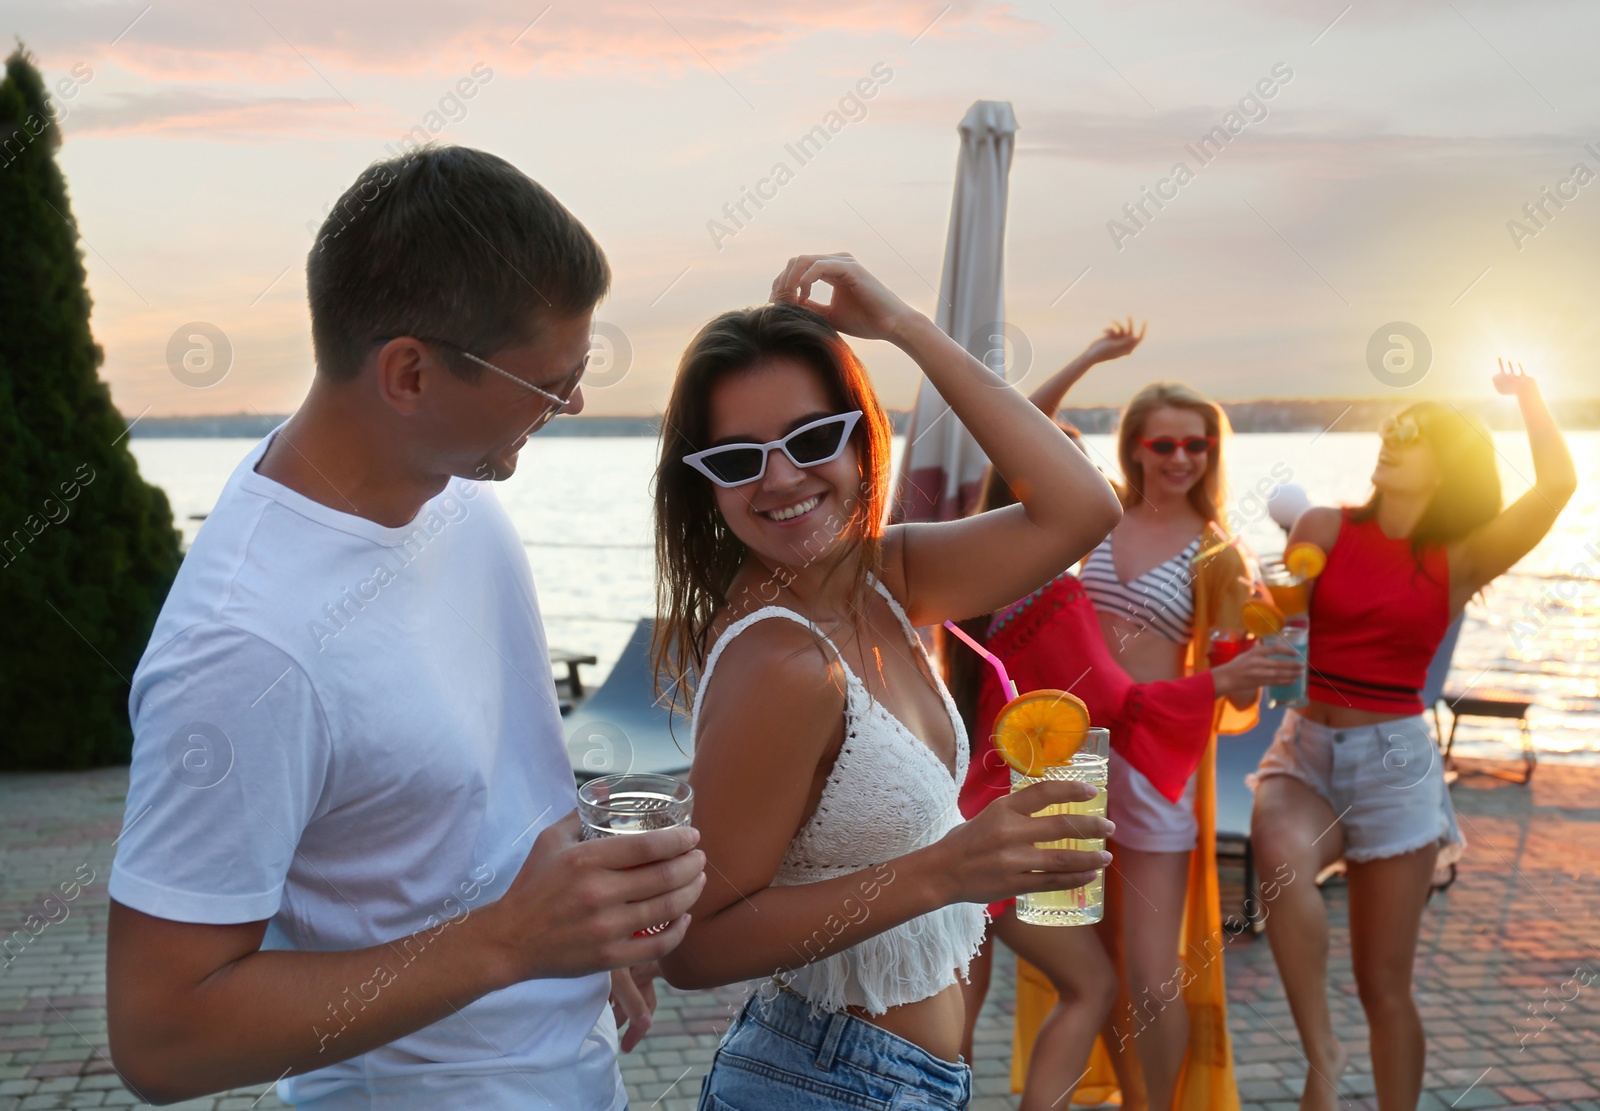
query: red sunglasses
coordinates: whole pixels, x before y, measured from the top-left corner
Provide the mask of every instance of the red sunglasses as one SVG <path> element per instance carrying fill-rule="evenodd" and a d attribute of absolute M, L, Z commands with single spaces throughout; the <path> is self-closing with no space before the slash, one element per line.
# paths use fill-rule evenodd
<path fill-rule="evenodd" d="M 1216 448 L 1217 437 L 1210 436 L 1185 438 L 1181 440 L 1166 436 L 1151 439 L 1139 439 L 1139 443 L 1150 451 L 1163 456 L 1172 454 L 1181 446 L 1188 455 L 1202 455 Z"/>

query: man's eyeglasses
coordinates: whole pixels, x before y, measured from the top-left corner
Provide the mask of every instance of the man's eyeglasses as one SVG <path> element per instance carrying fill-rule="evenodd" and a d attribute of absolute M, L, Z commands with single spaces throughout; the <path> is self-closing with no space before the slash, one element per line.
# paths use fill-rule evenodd
<path fill-rule="evenodd" d="M 764 444 L 727 444 L 684 456 L 682 460 L 723 488 L 732 488 L 756 481 L 764 476 L 769 452 L 779 449 L 796 467 L 807 468 L 832 461 L 842 453 L 854 426 L 863 414 L 860 409 L 819 419 L 804 425 L 780 439 Z"/>
<path fill-rule="evenodd" d="M 554 393 L 533 384 L 473 354 L 460 345 L 447 340 L 415 334 L 414 338 L 426 343 L 449 347 L 468 360 L 497 374 L 536 394 L 552 403 L 530 427 L 529 432 L 536 430 L 569 404 L 573 393 L 587 367 L 587 361 L 559 387 L 560 393 Z M 384 343 L 395 337 L 382 337 L 373 343 Z"/>
<path fill-rule="evenodd" d="M 1403 416 L 1398 418 L 1390 417 L 1381 421 L 1378 430 L 1380 437 L 1385 444 L 1392 444 L 1396 446 L 1405 446 L 1418 441 L 1421 437 L 1421 428 L 1412 416 Z"/>
<path fill-rule="evenodd" d="M 1178 439 L 1173 437 L 1165 436 L 1148 439 L 1140 439 L 1139 443 L 1147 449 L 1161 456 L 1172 455 L 1180 445 L 1188 455 L 1202 455 L 1214 450 L 1217 442 L 1216 437 L 1209 436 Z"/>

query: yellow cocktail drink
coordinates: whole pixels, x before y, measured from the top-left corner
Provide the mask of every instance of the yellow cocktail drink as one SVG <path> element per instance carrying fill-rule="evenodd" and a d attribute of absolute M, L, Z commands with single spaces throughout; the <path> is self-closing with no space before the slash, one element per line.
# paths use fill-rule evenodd
<path fill-rule="evenodd" d="M 1035 816 L 1059 814 L 1088 815 L 1105 818 L 1107 810 L 1107 766 L 1108 730 L 1090 729 L 1087 737 L 1068 765 L 1045 768 L 1040 776 L 1030 776 L 1013 769 L 1011 774 L 1012 792 L 1049 780 L 1086 782 L 1098 788 L 1096 794 L 1087 801 L 1046 807 Z M 1018 920 L 1037 925 L 1068 926 L 1092 924 L 1101 920 L 1103 913 L 1103 873 L 1098 873 L 1089 885 L 1074 889 L 1021 895 L 1015 903 Z M 1040 843 L 1040 847 L 1095 851 L 1105 849 L 1105 839 L 1068 839 L 1055 842 Z"/>

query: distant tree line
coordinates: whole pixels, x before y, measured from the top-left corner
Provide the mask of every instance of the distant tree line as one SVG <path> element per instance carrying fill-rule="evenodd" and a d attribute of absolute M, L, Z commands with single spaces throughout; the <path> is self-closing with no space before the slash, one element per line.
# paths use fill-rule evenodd
<path fill-rule="evenodd" d="M 1410 400 L 1399 395 L 1390 398 L 1274 399 L 1220 402 L 1236 432 L 1347 432 L 1375 430 L 1382 419 L 1393 414 Z M 260 439 L 284 420 L 286 416 L 241 413 L 212 416 L 145 418 L 137 422 L 131 434 L 135 437 L 175 437 L 198 438 L 235 437 Z M 655 436 L 660 428 L 658 416 L 586 416 L 553 421 L 540 436 Z M 1120 409 L 1116 406 L 1063 408 L 1058 415 L 1086 433 L 1110 433 L 1116 430 Z M 1452 402 L 1465 412 L 1478 414 L 1492 429 L 1517 430 L 1522 426 L 1515 408 L 1496 403 L 1498 399 L 1476 398 Z M 1556 413 L 1563 427 L 1573 430 L 1600 429 L 1600 398 L 1561 402 Z M 909 410 L 889 410 L 894 432 L 905 433 L 910 421 Z"/>

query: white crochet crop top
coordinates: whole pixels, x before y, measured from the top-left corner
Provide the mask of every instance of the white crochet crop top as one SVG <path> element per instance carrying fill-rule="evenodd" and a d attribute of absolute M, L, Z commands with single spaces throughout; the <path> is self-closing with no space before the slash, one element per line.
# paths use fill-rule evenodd
<path fill-rule="evenodd" d="M 964 820 L 958 808 L 958 790 L 966 775 L 970 752 L 958 710 L 900 605 L 875 577 L 870 582 L 886 600 L 916 652 L 922 654 L 955 727 L 956 765 L 954 778 L 935 752 L 871 695 L 829 638 L 803 615 L 784 607 L 767 606 L 727 626 L 709 655 L 694 698 L 692 728 L 697 730 L 701 702 L 717 661 L 736 636 L 755 623 L 775 616 L 790 619 L 811 629 L 838 657 L 846 678 L 845 737 L 813 815 L 795 835 L 771 882 L 775 886 L 802 885 L 870 869 L 935 842 Z M 811 1002 L 815 1011 L 837 1012 L 855 1006 L 873 1014 L 931 997 L 962 978 L 983 940 L 987 912 L 978 904 L 956 903 L 897 925 L 842 951 L 829 953 L 780 975 L 778 980 Z M 894 880 L 891 866 L 869 873 L 868 893 Z M 828 930 L 823 928 L 815 951 L 827 952 Z M 841 922 L 851 914 L 847 906 L 837 916 Z M 866 896 L 853 901 L 869 909 Z"/>

